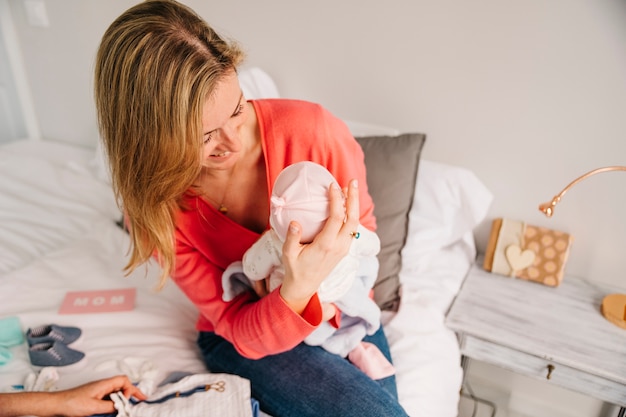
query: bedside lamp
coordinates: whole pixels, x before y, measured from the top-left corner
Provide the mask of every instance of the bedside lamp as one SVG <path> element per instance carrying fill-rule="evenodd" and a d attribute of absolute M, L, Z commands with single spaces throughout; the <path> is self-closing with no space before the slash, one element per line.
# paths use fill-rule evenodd
<path fill-rule="evenodd" d="M 604 317 L 613 324 L 626 329 L 626 294 L 609 294 L 602 300 L 601 311 Z M 538 209 L 548 217 L 552 217 L 556 204 L 558 204 L 566 192 L 577 183 L 589 177 L 599 173 L 611 171 L 626 171 L 626 166 L 609 166 L 595 169 L 577 178 L 569 184 L 549 202 L 541 204 Z"/>

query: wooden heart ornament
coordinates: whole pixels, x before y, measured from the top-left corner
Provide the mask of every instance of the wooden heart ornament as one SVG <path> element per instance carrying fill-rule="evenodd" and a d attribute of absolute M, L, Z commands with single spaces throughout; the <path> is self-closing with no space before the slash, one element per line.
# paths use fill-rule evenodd
<path fill-rule="evenodd" d="M 515 245 L 510 245 L 506 248 L 505 253 L 506 258 L 513 271 L 517 271 L 522 270 L 532 265 L 535 259 L 535 253 L 531 250 L 522 250 L 520 246 L 513 244 Z"/>

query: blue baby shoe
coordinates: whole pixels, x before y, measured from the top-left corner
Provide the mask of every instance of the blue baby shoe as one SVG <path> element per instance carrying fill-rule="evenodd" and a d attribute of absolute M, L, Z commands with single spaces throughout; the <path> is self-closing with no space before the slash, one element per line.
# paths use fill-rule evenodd
<path fill-rule="evenodd" d="M 26 338 L 30 347 L 36 344 L 60 342 L 67 345 L 73 343 L 80 337 L 82 332 L 79 328 L 59 326 L 55 324 L 50 324 L 28 329 L 26 333 Z"/>
<path fill-rule="evenodd" d="M 80 361 L 85 357 L 84 353 L 70 348 L 64 344 L 59 342 L 45 342 L 32 345 L 29 349 L 29 355 L 31 363 L 36 366 L 46 367 L 51 366 L 60 367 L 74 364 Z"/>

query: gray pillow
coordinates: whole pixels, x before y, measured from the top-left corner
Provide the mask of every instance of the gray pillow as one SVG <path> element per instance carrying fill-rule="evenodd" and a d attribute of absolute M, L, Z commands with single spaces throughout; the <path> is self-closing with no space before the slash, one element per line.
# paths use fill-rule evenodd
<path fill-rule="evenodd" d="M 397 136 L 379 136 L 359 137 L 355 138 L 364 150 L 368 189 L 374 203 L 374 213 L 377 219 L 377 233 L 381 241 L 381 250 L 379 254 L 380 269 L 374 288 L 374 299 L 382 310 L 397 311 L 400 301 L 400 287 L 399 274 L 401 267 L 401 252 L 406 240 L 408 224 L 408 215 L 411 208 L 415 190 L 420 154 L 427 136 L 417 133 L 408 133 Z"/>

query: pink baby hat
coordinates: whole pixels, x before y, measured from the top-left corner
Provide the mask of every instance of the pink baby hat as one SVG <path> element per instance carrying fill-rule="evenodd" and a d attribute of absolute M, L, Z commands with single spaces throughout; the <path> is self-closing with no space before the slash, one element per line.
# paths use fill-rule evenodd
<path fill-rule="evenodd" d="M 324 167 L 314 162 L 304 161 L 287 166 L 276 178 L 270 202 L 271 207 L 270 218 L 270 224 L 281 240 L 285 240 L 290 221 L 297 221 L 302 227 L 301 243 L 310 243 L 320 231 L 329 215 L 329 199 L 328 192 L 330 184 L 336 181 L 332 174 Z"/>

